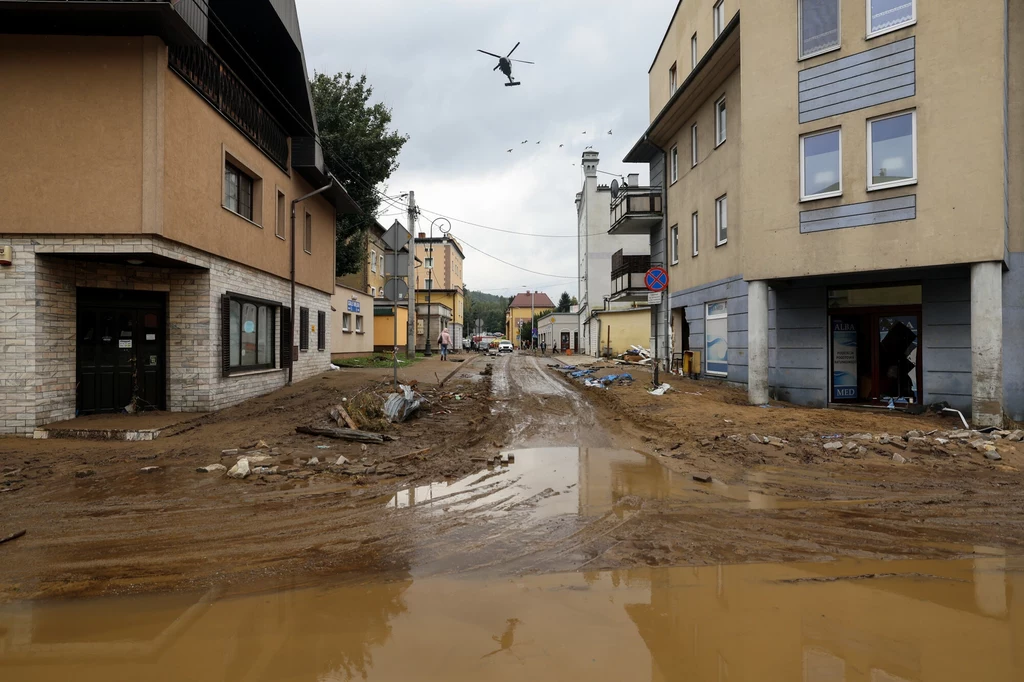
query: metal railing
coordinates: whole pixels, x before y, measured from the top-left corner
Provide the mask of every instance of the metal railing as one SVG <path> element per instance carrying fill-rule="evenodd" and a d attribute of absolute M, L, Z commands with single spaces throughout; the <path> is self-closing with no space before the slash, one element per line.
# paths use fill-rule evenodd
<path fill-rule="evenodd" d="M 662 212 L 662 202 L 661 189 L 656 187 L 650 188 L 622 188 L 612 200 L 611 207 L 611 224 L 614 225 L 624 218 L 633 215 L 660 216 Z"/>
<path fill-rule="evenodd" d="M 288 135 L 255 96 L 217 55 L 210 47 L 204 45 L 191 47 L 170 47 L 169 52 L 169 66 L 231 122 L 282 169 L 287 171 L 288 161 Z"/>

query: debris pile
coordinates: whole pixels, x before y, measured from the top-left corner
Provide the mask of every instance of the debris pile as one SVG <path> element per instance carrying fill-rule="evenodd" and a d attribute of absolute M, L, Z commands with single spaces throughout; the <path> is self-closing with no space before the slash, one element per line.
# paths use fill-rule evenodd
<path fill-rule="evenodd" d="M 653 359 L 650 350 L 644 348 L 633 344 L 630 349 L 618 356 L 614 361 L 618 364 L 645 365 L 652 365 Z"/>
<path fill-rule="evenodd" d="M 417 410 L 418 410 L 424 401 L 423 396 L 415 392 L 411 386 L 403 385 L 399 385 L 399 393 L 394 393 L 390 394 L 384 404 L 384 415 L 391 422 L 403 422 Z"/>

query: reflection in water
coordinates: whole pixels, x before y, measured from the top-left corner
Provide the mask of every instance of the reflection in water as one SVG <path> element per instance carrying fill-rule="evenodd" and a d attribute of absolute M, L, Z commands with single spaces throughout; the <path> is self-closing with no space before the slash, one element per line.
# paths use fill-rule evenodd
<path fill-rule="evenodd" d="M 815 564 L 753 565 L 643 569 L 536 576 L 492 581 L 441 578 L 290 591 L 198 603 L 178 597 L 130 598 L 0 606 L 0 678 L 7 682 L 58 680 L 332 681 L 337 680 L 713 680 L 773 682 L 961 682 L 968 680 L 1007 682 L 1024 678 L 1023 560 L 989 554 L 976 560 L 880 562 L 843 561 Z"/>

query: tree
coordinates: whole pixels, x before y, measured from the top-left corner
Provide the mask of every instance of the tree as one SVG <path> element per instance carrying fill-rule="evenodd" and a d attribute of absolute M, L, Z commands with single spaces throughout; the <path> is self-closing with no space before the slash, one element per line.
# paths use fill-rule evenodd
<path fill-rule="evenodd" d="M 556 312 L 563 313 L 570 312 L 572 300 L 568 292 L 563 292 L 560 297 L 556 308 Z"/>
<path fill-rule="evenodd" d="M 576 297 L 574 295 L 571 299 L 570 304 L 571 302 L 571 306 L 576 306 L 578 305 L 578 301 Z"/>
<path fill-rule="evenodd" d="M 397 158 L 408 137 L 390 129 L 392 118 L 391 110 L 382 103 L 369 104 L 373 90 L 364 74 L 357 79 L 351 72 L 332 76 L 315 72 L 311 85 L 312 94 L 326 166 L 338 179 L 360 209 L 359 213 L 338 216 L 336 223 L 336 275 L 357 273 L 365 260 L 366 232 L 374 224 L 382 199 L 375 189 L 398 169 Z"/>

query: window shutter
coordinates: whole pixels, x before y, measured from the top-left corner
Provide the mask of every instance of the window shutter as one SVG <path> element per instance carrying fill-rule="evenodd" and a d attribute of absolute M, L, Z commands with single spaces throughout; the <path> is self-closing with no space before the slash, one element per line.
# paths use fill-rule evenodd
<path fill-rule="evenodd" d="M 228 376 L 230 372 L 230 298 L 225 295 L 221 295 L 221 350 L 222 376 Z"/>
<path fill-rule="evenodd" d="M 300 307 L 300 344 L 299 342 L 300 351 L 307 351 L 309 348 L 309 312 L 308 308 Z"/>
<path fill-rule="evenodd" d="M 291 308 L 287 307 L 281 307 L 281 329 L 280 346 L 281 368 L 288 368 L 291 364 L 291 355 L 293 340 L 293 334 L 291 314 Z"/>
<path fill-rule="evenodd" d="M 321 351 L 325 350 L 326 344 L 326 311 L 318 311 L 318 350 Z"/>

